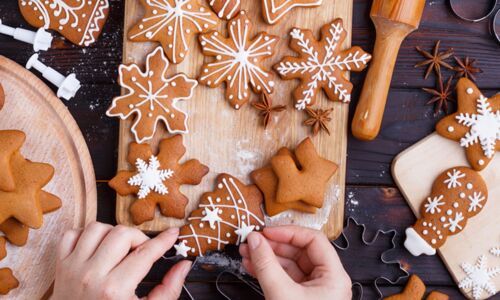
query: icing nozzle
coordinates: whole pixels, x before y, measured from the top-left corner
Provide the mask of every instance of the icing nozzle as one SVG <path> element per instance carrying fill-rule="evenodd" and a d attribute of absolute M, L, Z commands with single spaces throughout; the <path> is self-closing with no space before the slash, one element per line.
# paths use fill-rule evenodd
<path fill-rule="evenodd" d="M 11 27 L 3 24 L 0 18 L 0 33 L 11 36 L 15 39 L 21 41 L 32 44 L 35 52 L 41 51 L 45 51 L 49 49 L 52 43 L 53 38 L 52 35 L 43 28 L 38 29 L 36 32 L 28 30 L 21 28 L 17 28 Z"/>
<path fill-rule="evenodd" d="M 422 254 L 431 255 L 435 255 L 436 249 L 432 248 L 411 226 L 405 230 L 406 235 L 406 239 L 404 243 L 405 248 L 414 256 L 419 256 Z"/>
<path fill-rule="evenodd" d="M 33 68 L 40 72 L 44 78 L 59 88 L 57 92 L 57 97 L 63 98 L 69 100 L 74 97 L 81 86 L 80 81 L 75 77 L 77 76 L 73 73 L 66 77 L 55 70 L 51 68 L 40 62 L 38 54 L 33 54 L 30 58 L 26 64 L 26 68 L 29 69 Z"/>

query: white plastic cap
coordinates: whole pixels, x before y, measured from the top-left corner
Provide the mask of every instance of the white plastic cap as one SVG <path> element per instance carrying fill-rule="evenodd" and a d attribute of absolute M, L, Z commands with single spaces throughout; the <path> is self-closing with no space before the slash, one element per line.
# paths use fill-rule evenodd
<path fill-rule="evenodd" d="M 53 39 L 53 36 L 43 28 L 39 28 L 37 32 L 36 33 L 33 45 L 35 51 L 47 51 L 50 47 L 52 43 Z"/>
<path fill-rule="evenodd" d="M 77 76 L 73 73 L 66 77 L 66 78 L 59 87 L 58 91 L 57 92 L 57 96 L 64 99 L 69 100 L 75 96 L 78 91 L 81 87 L 80 81 L 75 77 Z"/>

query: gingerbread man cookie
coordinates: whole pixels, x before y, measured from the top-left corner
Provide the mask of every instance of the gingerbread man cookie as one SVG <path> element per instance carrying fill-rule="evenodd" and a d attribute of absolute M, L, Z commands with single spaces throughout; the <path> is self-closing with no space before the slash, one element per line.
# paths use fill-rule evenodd
<path fill-rule="evenodd" d="M 15 277 L 13 274 L 11 269 L 7 268 L 1 268 L 0 271 L 0 295 L 7 295 L 11 290 L 16 288 L 19 286 L 19 282 Z"/>
<path fill-rule="evenodd" d="M 404 244 L 407 249 L 415 256 L 423 254 L 430 255 L 434 255 L 437 249 L 443 245 L 448 237 L 460 233 L 465 227 L 469 219 L 481 212 L 487 202 L 488 192 L 486 184 L 480 175 L 475 171 L 466 167 L 455 167 L 447 170 L 440 174 L 434 182 L 430 196 L 421 203 L 420 217 L 413 226 L 406 229 L 406 240 Z"/>
<path fill-rule="evenodd" d="M 236 17 L 228 22 L 228 30 L 229 38 L 225 38 L 221 33 L 215 31 L 201 35 L 199 39 L 202 47 L 202 51 L 205 56 L 211 56 L 215 57 L 215 61 L 203 65 L 201 69 L 201 73 L 199 77 L 199 82 L 213 88 L 220 86 L 222 83 L 226 82 L 226 98 L 235 109 L 241 108 L 244 104 L 248 102 L 250 95 L 250 87 L 257 93 L 265 93 L 270 94 L 273 92 L 275 83 L 272 78 L 272 75 L 261 66 L 261 62 L 272 55 L 279 38 L 268 34 L 264 32 L 260 33 L 254 39 L 250 39 L 251 23 L 245 12 L 241 11 Z"/>
<path fill-rule="evenodd" d="M 294 8 L 303 7 L 316 7 L 322 5 L 322 0 L 262 0 L 263 11 L 263 15 L 264 19 L 267 23 L 272 25 L 276 23 L 289 12 Z"/>
<path fill-rule="evenodd" d="M 360 71 L 366 68 L 367 64 L 371 59 L 371 55 L 367 53 L 359 47 L 356 46 L 342 51 L 341 46 L 347 35 L 342 23 L 342 19 L 335 19 L 334 21 L 323 26 L 321 30 L 321 37 L 319 41 L 315 39 L 312 31 L 295 28 L 290 32 L 290 48 L 300 55 L 296 57 L 285 56 L 282 61 L 274 66 L 274 68 L 284 80 L 300 79 L 301 83 L 294 93 L 294 97 L 296 101 L 295 107 L 300 110 L 304 109 L 315 104 L 318 92 L 323 89 L 330 100 L 335 101 L 350 102 L 351 98 L 351 93 L 353 86 L 345 76 L 345 71 Z"/>
<path fill-rule="evenodd" d="M 26 137 L 24 133 L 20 131 L 14 130 L 2 130 L 0 133 L 0 190 L 7 192 L 13 191 L 15 188 L 15 184 L 13 172 L 11 165 L 11 159 L 14 153 L 16 153 L 20 149 L 24 142 Z"/>
<path fill-rule="evenodd" d="M 58 32 L 74 44 L 82 46 L 89 46 L 95 42 L 100 34 L 108 16 L 109 10 L 109 0 L 53 0 L 49 1 L 43 0 L 19 0 L 20 11 L 27 22 L 31 25 L 38 28 L 52 29 Z"/>
<path fill-rule="evenodd" d="M 456 87 L 458 98 L 458 110 L 457 112 L 442 119 L 436 126 L 436 131 L 442 136 L 459 142 L 461 146 L 465 148 L 466 155 L 470 164 L 474 169 L 479 171 L 484 169 L 493 158 L 496 152 L 500 150 L 500 94 L 489 98 L 484 97 L 475 84 L 470 80 L 462 77 L 458 82 Z"/>
<path fill-rule="evenodd" d="M 222 19 L 226 19 L 228 20 L 235 16 L 240 10 L 241 2 L 240 0 L 209 0 L 209 3 L 212 8 L 217 14 L 218 17 Z"/>
<path fill-rule="evenodd" d="M 132 171 L 121 171 L 108 183 L 118 194 L 125 196 L 133 194 L 137 195 L 137 199 L 132 204 L 130 208 L 131 217 L 134 224 L 139 225 L 154 218 L 156 206 L 160 205 L 160 211 L 164 216 L 182 219 L 185 217 L 185 208 L 188 202 L 187 197 L 180 192 L 180 185 L 196 185 L 200 183 L 202 178 L 208 173 L 209 169 L 197 160 L 189 160 L 180 165 L 179 161 L 184 155 L 186 150 L 183 144 L 183 139 L 180 134 L 160 141 L 158 154 L 154 154 L 149 144 L 143 144 L 131 143 L 129 149 L 128 162 L 136 168 Z"/>
<path fill-rule="evenodd" d="M 185 59 L 191 40 L 196 34 L 203 33 L 215 28 L 219 21 L 216 15 L 205 6 L 200 4 L 199 0 L 139 0 L 145 9 L 145 15 L 128 33 L 128 37 L 131 41 L 140 42 L 151 42 L 155 41 L 161 44 L 168 58 L 172 63 L 177 64 L 181 62 Z"/>
<path fill-rule="evenodd" d="M 262 196 L 258 188 L 254 185 L 250 185 L 246 186 L 237 179 L 227 174 L 220 174 L 216 180 L 216 187 L 214 191 L 203 194 L 200 201 L 198 209 L 194 210 L 188 219 L 188 224 L 180 228 L 179 238 L 179 242 L 175 247 L 177 255 L 188 256 L 203 256 L 206 252 L 223 250 L 226 245 L 230 244 L 234 244 L 238 245 L 246 240 L 247 236 L 252 232 L 261 230 L 265 225 L 264 218 L 261 207 L 262 200 Z"/>
<path fill-rule="evenodd" d="M 187 122 L 188 117 L 186 113 L 177 108 L 177 101 L 190 99 L 197 85 L 197 81 L 189 78 L 183 74 L 178 74 L 170 78 L 166 78 L 166 74 L 169 64 L 161 47 L 159 47 L 147 56 L 145 72 L 141 72 L 138 66 L 134 64 L 127 66 L 121 65 L 119 69 L 120 85 L 128 91 L 125 95 L 115 98 L 112 103 L 106 114 L 111 117 L 119 117 L 124 120 L 135 114 L 135 120 L 131 130 L 137 142 L 141 143 L 152 138 L 155 133 L 157 125 L 161 120 L 165 125 L 169 132 L 174 133 L 188 133 Z"/>

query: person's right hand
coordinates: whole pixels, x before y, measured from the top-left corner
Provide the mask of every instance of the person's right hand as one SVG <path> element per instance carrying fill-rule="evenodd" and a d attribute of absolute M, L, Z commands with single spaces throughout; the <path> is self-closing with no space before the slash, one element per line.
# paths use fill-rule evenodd
<path fill-rule="evenodd" d="M 312 299 L 316 300 L 351 299 L 352 295 L 351 288 L 351 280 L 345 271 L 335 250 L 324 234 L 318 231 L 294 226 L 284 226 L 280 227 L 266 227 L 262 233 L 254 232 L 247 237 L 247 244 L 242 244 L 239 249 L 243 259 L 243 265 L 250 274 L 257 278 L 264 292 L 265 297 L 269 300 L 286 299 Z"/>

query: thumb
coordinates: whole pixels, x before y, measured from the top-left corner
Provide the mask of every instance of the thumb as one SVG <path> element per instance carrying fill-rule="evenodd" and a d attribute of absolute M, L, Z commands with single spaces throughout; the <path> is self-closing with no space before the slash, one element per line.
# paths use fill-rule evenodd
<path fill-rule="evenodd" d="M 167 300 L 174 300 L 180 297 L 186 276 L 190 272 L 192 263 L 188 260 L 185 260 L 178 263 L 171 268 L 164 277 L 161 283 L 154 288 L 148 295 L 147 299 L 154 300 L 158 299 Z"/>
<path fill-rule="evenodd" d="M 247 240 L 249 248 L 250 260 L 256 276 L 267 298 L 273 298 L 270 294 L 277 290 L 276 287 L 285 287 L 290 285 L 292 281 L 280 264 L 277 258 L 267 240 L 258 232 L 253 232 L 248 236 Z"/>

